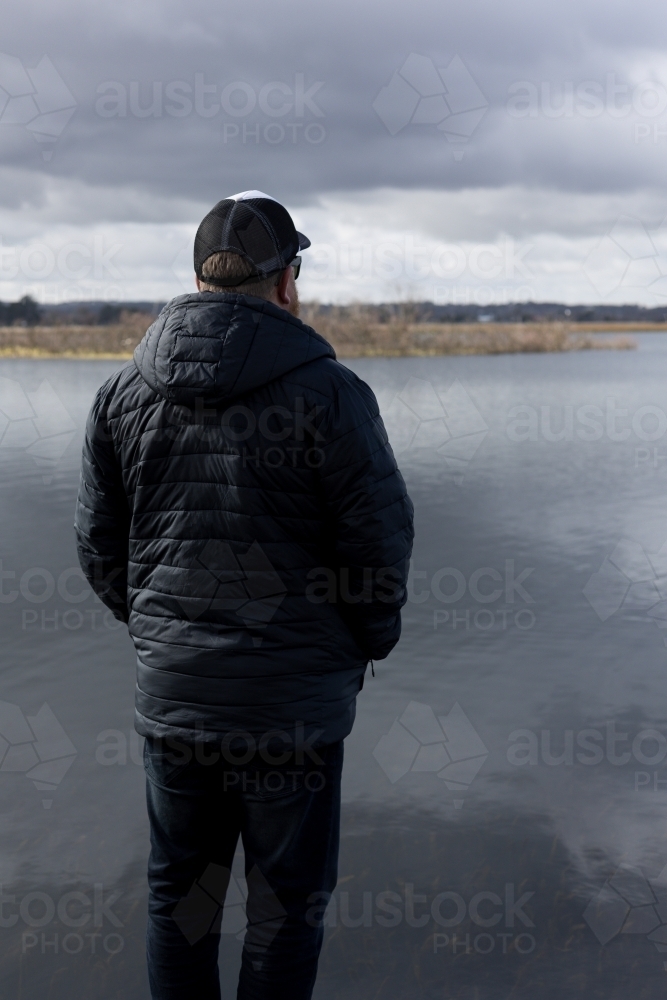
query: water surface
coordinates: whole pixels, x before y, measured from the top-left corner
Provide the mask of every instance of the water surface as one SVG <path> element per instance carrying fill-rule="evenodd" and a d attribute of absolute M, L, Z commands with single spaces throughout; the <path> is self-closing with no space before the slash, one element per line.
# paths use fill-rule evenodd
<path fill-rule="evenodd" d="M 354 731 L 346 742 L 341 878 L 331 907 L 316 1000 L 529 998 L 662 996 L 667 980 L 667 689 L 665 683 L 667 604 L 667 336 L 646 333 L 635 352 L 595 351 L 572 354 L 410 359 L 364 359 L 348 363 L 377 393 L 417 513 L 411 592 L 400 645 L 364 684 Z M 4 634 L 0 726 L 6 761 L 0 769 L 1 996 L 133 1000 L 148 997 L 143 955 L 147 834 L 139 739 L 132 733 L 134 664 L 131 642 L 77 577 L 72 523 L 83 424 L 95 390 L 118 367 L 114 362 L 0 361 L 0 458 L 3 517 L 1 610 Z M 65 741 L 46 750 L 51 768 L 30 777 L 37 738 L 32 720 L 45 703 L 65 733 Z M 241 943 L 232 931 L 221 938 L 223 996 L 234 997 Z"/>

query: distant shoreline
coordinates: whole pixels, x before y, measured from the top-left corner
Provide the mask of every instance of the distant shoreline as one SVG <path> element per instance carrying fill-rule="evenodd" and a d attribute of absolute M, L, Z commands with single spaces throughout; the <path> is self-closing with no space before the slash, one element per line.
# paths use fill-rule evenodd
<path fill-rule="evenodd" d="M 409 322 L 396 319 L 380 324 L 372 314 L 335 315 L 316 313 L 307 305 L 301 317 L 330 342 L 340 358 L 380 357 L 419 357 L 529 353 L 555 353 L 585 350 L 633 350 L 637 345 L 632 338 L 622 335 L 637 332 L 667 332 L 667 323 L 611 322 L 439 323 Z M 128 360 L 153 318 L 142 314 L 125 315 L 123 322 L 104 326 L 66 326 L 0 327 L 0 358 L 12 359 Z M 603 340 L 598 334 L 610 334 Z"/>

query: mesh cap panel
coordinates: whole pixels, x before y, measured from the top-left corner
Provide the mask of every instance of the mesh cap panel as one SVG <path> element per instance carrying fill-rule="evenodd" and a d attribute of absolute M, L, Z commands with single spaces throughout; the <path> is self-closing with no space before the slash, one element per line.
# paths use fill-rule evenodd
<path fill-rule="evenodd" d="M 310 246 L 310 241 L 296 230 L 290 215 L 282 205 L 267 196 L 237 201 L 231 198 L 221 201 L 211 210 L 200 224 L 195 238 L 194 257 L 195 272 L 201 280 L 225 287 L 221 280 L 203 279 L 202 266 L 206 259 L 215 253 L 227 251 L 239 254 L 252 265 L 253 271 L 248 280 L 259 280 L 287 267 L 300 250 Z M 239 284 L 237 280 L 230 280 L 226 284 L 232 286 Z"/>

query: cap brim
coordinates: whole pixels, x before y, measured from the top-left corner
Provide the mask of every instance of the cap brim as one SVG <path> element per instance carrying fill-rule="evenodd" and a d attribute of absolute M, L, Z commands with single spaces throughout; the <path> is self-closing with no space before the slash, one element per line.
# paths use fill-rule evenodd
<path fill-rule="evenodd" d="M 299 243 L 299 250 L 304 250 L 311 246 L 311 241 L 303 234 L 297 231 L 297 235 Z"/>

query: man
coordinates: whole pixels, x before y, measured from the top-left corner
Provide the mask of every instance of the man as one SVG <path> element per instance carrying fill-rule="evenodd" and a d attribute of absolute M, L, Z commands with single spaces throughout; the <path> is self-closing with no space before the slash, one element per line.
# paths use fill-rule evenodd
<path fill-rule="evenodd" d="M 241 886 L 230 874 L 239 835 L 243 843 L 248 894 L 247 919 L 238 997 L 247 1000 L 309 1000 L 323 936 L 322 913 L 336 883 L 343 739 L 350 733 L 367 663 L 387 656 L 399 638 L 412 536 L 412 507 L 387 440 L 374 395 L 366 384 L 336 360 L 332 346 L 297 318 L 299 251 L 310 246 L 282 205 L 259 191 L 248 191 L 220 201 L 204 219 L 196 235 L 194 257 L 198 292 L 168 302 L 135 351 L 134 358 L 100 388 L 88 417 L 75 528 L 81 565 L 96 593 L 128 627 L 137 651 L 136 729 L 144 737 L 150 826 L 148 962 L 152 1000 L 211 1000 L 220 996 L 217 958 L 223 901 L 242 900 Z"/>

